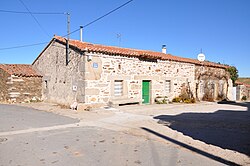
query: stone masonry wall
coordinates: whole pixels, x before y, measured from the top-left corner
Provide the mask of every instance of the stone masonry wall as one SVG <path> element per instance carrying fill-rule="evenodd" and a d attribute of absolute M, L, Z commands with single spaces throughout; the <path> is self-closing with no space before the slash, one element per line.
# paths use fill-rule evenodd
<path fill-rule="evenodd" d="M 65 45 L 61 44 L 57 42 L 53 42 L 42 54 L 34 63 L 33 65 L 43 76 L 43 100 L 64 104 L 72 104 L 75 100 L 79 102 L 84 102 L 84 69 L 83 56 L 76 50 L 70 49 L 69 59 L 69 63 L 70 64 L 66 65 L 66 50 Z"/>
<path fill-rule="evenodd" d="M 1 77 L 1 101 L 6 102 L 17 103 L 26 102 L 39 101 L 41 100 L 42 92 L 41 94 L 42 88 L 42 78 L 40 77 L 21 77 L 13 75 L 8 75 L 10 76 L 3 80 Z"/>
<path fill-rule="evenodd" d="M 236 89 L 237 87 L 237 93 L 236 97 L 237 95 L 236 100 L 240 101 L 241 99 L 242 101 L 242 97 L 245 96 L 246 96 L 246 99 L 249 100 L 250 98 L 250 87 L 249 87 L 245 85 L 237 85 Z"/>
<path fill-rule="evenodd" d="M 191 91 L 194 92 L 195 88 L 194 74 L 195 68 L 194 64 L 176 62 L 168 61 L 153 61 L 140 59 L 136 58 L 132 58 L 117 56 L 94 54 L 89 53 L 87 56 L 91 56 L 93 57 L 91 61 L 86 61 L 86 97 L 85 99 L 87 103 L 106 103 L 109 101 L 129 99 L 137 101 L 142 99 L 142 80 L 150 80 L 150 100 L 153 104 L 155 97 L 160 96 L 167 96 L 171 99 L 175 97 L 179 96 L 183 84 L 189 82 Z M 114 80 L 123 80 L 123 95 L 118 97 L 114 96 Z M 167 93 L 165 90 L 165 81 L 170 79 L 171 83 L 171 92 Z"/>
<path fill-rule="evenodd" d="M 207 101 L 219 100 L 224 99 L 228 97 L 230 92 L 229 92 L 232 85 L 229 74 L 225 69 L 221 68 L 217 68 L 204 66 L 196 65 L 195 68 L 196 89 L 196 95 L 199 100 L 209 100 Z"/>
<path fill-rule="evenodd" d="M 65 61 L 66 53 L 65 45 L 58 42 L 52 42 L 45 50 L 42 54 L 32 65 L 43 75 L 43 95 L 42 99 L 53 102 L 65 104 L 70 104 L 76 101 L 80 103 L 106 104 L 106 103 L 118 100 L 138 101 L 142 102 L 142 84 L 143 80 L 150 81 L 150 103 L 154 103 L 155 98 L 158 96 L 168 96 L 170 100 L 180 95 L 183 88 L 188 86 L 194 97 L 198 96 L 201 100 L 204 96 L 201 92 L 200 81 L 206 81 L 205 85 L 208 87 L 204 89 L 209 89 L 209 86 L 213 86 L 214 91 L 212 97 L 215 98 L 226 93 L 226 87 L 231 85 L 227 74 L 224 69 L 200 66 L 195 66 L 194 64 L 171 61 L 155 60 L 141 59 L 133 57 L 127 57 L 115 55 L 110 55 L 88 52 L 83 53 L 75 48 L 70 48 L 69 63 L 67 66 Z M 122 80 L 122 96 L 115 96 L 114 92 L 115 80 Z M 170 80 L 170 92 L 166 92 L 166 80 Z"/>
<path fill-rule="evenodd" d="M 25 102 L 36 101 L 40 101 L 41 99 L 42 93 L 41 95 L 42 85 L 42 78 L 40 77 L 20 77 L 12 75 L 8 78 L 8 82 L 7 83 L 9 88 L 8 89 L 8 93 L 9 101 L 14 102 Z"/>
<path fill-rule="evenodd" d="M 8 98 L 8 85 L 6 84 L 9 76 L 10 76 L 9 74 L 4 71 L 5 70 L 0 69 L 0 101 L 3 102 L 7 102 Z"/>

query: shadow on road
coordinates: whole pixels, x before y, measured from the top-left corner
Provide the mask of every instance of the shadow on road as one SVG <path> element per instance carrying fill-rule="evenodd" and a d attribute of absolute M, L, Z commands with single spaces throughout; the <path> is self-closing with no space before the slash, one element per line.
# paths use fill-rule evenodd
<path fill-rule="evenodd" d="M 161 134 L 150 129 L 149 128 L 141 127 L 141 129 L 142 129 L 161 138 L 171 142 L 185 148 L 197 153 L 204 156 L 214 160 L 221 163 L 228 165 L 238 166 L 239 165 L 235 163 L 224 159 L 220 157 L 214 155 L 203 151 L 201 150 L 186 144 L 171 138 Z"/>
<path fill-rule="evenodd" d="M 242 103 L 227 103 L 223 102 L 218 104 L 227 104 L 240 106 L 247 107 L 247 111 L 231 110 L 219 110 L 213 113 L 183 113 L 175 116 L 163 115 L 158 116 L 153 118 L 159 119 L 159 123 L 163 124 L 188 136 L 192 137 L 194 139 L 202 141 L 206 143 L 221 147 L 221 148 L 226 149 L 234 150 L 238 152 L 243 153 L 250 156 L 250 112 L 249 110 L 250 106 L 250 102 Z"/>

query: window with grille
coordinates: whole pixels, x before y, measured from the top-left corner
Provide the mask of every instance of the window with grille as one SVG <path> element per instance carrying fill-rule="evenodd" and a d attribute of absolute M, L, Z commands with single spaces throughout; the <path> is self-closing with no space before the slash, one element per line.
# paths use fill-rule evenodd
<path fill-rule="evenodd" d="M 122 96 L 123 88 L 123 81 L 121 80 L 115 80 L 114 83 L 114 96 Z"/>
<path fill-rule="evenodd" d="M 167 94 L 171 92 L 171 81 L 170 80 L 166 80 L 165 85 L 165 90 Z"/>

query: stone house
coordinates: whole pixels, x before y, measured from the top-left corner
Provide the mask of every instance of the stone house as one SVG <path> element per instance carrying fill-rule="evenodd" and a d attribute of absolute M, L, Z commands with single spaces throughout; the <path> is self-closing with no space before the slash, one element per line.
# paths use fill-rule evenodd
<path fill-rule="evenodd" d="M 250 100 L 250 85 L 239 81 L 236 81 L 236 86 L 237 84 L 236 89 L 236 93 L 237 91 L 236 96 L 236 100 L 240 100 L 238 101 L 242 100 L 243 96 L 246 96 L 246 99 L 249 100 Z"/>
<path fill-rule="evenodd" d="M 33 69 L 32 65 L 14 64 L 0 64 L 0 102 L 7 102 L 11 103 L 16 102 L 27 102 L 41 100 L 42 94 L 42 76 L 38 72 Z"/>
<path fill-rule="evenodd" d="M 160 52 L 123 48 L 94 44 L 73 40 L 69 40 L 69 55 L 66 54 L 66 39 L 59 36 L 55 36 L 35 60 L 32 65 L 43 75 L 43 99 L 48 101 L 66 104 L 70 104 L 74 102 L 90 104 L 106 104 L 110 102 L 114 104 L 139 103 L 152 104 L 155 102 L 155 98 L 161 96 L 166 96 L 171 100 L 180 95 L 183 91 L 188 91 L 192 96 L 198 100 L 202 100 L 207 98 L 216 99 L 220 97 L 228 97 L 229 92 L 232 84 L 228 74 L 225 70 L 228 66 L 210 62 L 200 62 L 194 59 L 184 58 L 165 53 L 165 48 Z"/>

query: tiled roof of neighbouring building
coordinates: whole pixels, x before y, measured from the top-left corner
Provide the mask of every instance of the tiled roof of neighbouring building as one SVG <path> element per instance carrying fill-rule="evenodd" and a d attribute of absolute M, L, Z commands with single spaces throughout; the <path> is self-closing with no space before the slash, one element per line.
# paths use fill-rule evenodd
<path fill-rule="evenodd" d="M 26 77 L 42 77 L 42 75 L 41 75 L 36 71 L 32 68 L 32 65 L 24 64 L 0 64 L 0 69 L 4 70 L 6 72 L 11 75 L 21 76 Z"/>
<path fill-rule="evenodd" d="M 238 85 L 243 85 L 247 87 L 248 88 L 250 88 L 250 84 L 244 83 L 245 82 L 241 82 L 237 80 L 236 81 L 235 83 Z"/>
<path fill-rule="evenodd" d="M 167 54 L 159 52 L 144 50 L 117 47 L 113 46 L 107 46 L 98 44 L 94 44 L 85 42 L 82 42 L 78 40 L 69 40 L 69 45 L 78 49 L 82 51 L 94 52 L 112 55 L 118 55 L 123 56 L 134 57 L 152 59 L 168 60 L 173 61 L 188 63 L 199 65 L 200 65 L 223 68 L 228 68 L 228 66 L 206 61 L 202 62 L 199 62 L 199 61 L 195 59 L 187 58 L 176 56 L 170 55 L 172 54 Z M 66 38 L 65 38 L 58 36 L 53 36 L 55 37 L 51 41 L 55 40 L 64 44 L 66 44 Z M 42 53 L 36 58 L 38 59 L 39 57 Z"/>

